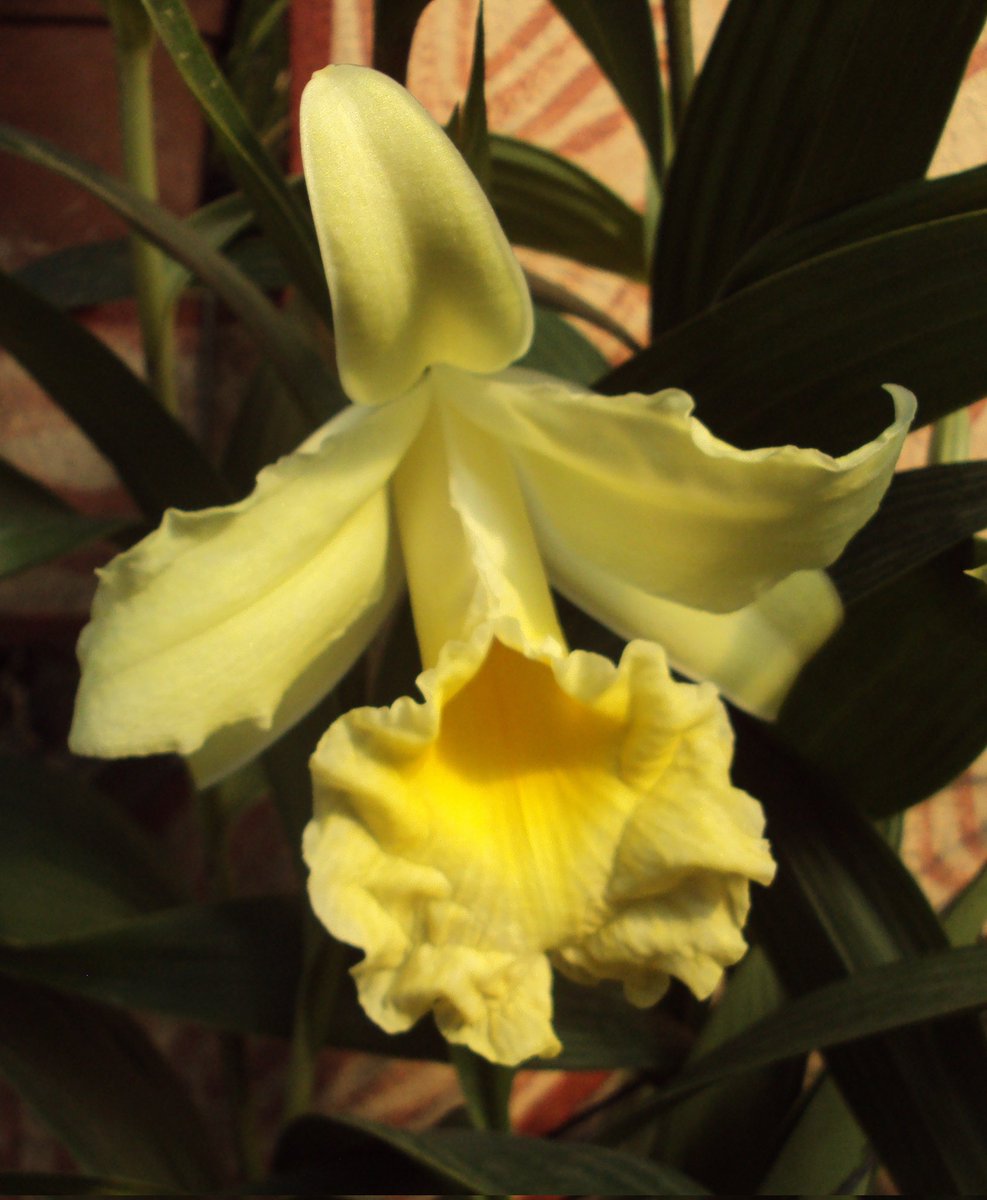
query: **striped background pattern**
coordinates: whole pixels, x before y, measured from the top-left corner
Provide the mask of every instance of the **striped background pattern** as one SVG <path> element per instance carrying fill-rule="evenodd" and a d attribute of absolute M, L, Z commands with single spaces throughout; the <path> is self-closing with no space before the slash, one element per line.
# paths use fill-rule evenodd
<path fill-rule="evenodd" d="M 644 162 L 640 144 L 613 91 L 547 0 L 486 0 L 487 100 L 491 128 L 536 142 L 578 162 L 638 207 L 644 199 Z M 0 382 L 17 401 L 0 410 L 0 446 L 13 461 L 49 480 L 84 509 L 107 512 L 125 503 L 111 472 L 48 402 L 32 393 L 10 361 L 0 361 Z M 325 1052 L 318 1066 L 317 1108 L 326 1112 L 345 1110 L 413 1128 L 432 1124 L 457 1104 L 458 1096 L 451 1070 L 441 1065 L 394 1062 L 351 1053 Z M 981 866 L 987 850 L 987 759 L 981 759 L 952 788 L 909 813 L 904 854 L 934 902 L 940 904 Z M 408 86 L 440 120 L 464 90 L 471 54 L 477 0 L 432 0 L 416 34 Z M 372 0 L 292 0 L 293 87 L 296 97 L 309 75 L 328 61 L 369 63 L 372 32 Z M 533 1133 L 547 1130 L 578 1106 L 603 1094 L 619 1081 L 605 1073 L 521 1072 L 513 1096 L 513 1116 L 519 1127 Z M 156 1018 L 145 1025 L 180 1070 L 220 1138 L 229 1136 L 223 1120 L 223 1077 L 217 1039 L 209 1032 Z M 977 164 L 987 155 L 987 38 L 979 44 L 932 170 L 939 174 Z M 61 615 L 86 611 L 92 562 L 82 554 L 68 566 L 50 567 L 0 587 L 0 615 L 11 618 L 41 610 Z M 521 250 L 525 261 L 588 298 L 641 338 L 646 328 L 643 288 L 607 274 Z M 57 1170 L 70 1168 L 71 1160 L 6 1090 L 0 1087 L 0 1165 L 9 1169 Z M 283 1093 L 284 1055 L 282 1046 L 258 1040 L 249 1051 L 257 1121 L 262 1129 L 274 1129 Z M 278 886 L 283 877 L 265 853 L 274 834 L 272 813 L 262 806 L 250 814 L 238 834 L 237 856 L 254 889 Z M 693 0 L 697 58 L 705 52 L 726 0 Z M 167 835 L 179 855 L 192 843 L 187 814 L 176 819 Z M 981 404 L 974 409 L 974 453 L 987 457 L 987 416 Z M 924 462 L 927 434 L 911 437 L 902 465 L 915 466 Z M 139 361 L 133 337 L 115 327 L 105 331 L 119 350 Z"/>

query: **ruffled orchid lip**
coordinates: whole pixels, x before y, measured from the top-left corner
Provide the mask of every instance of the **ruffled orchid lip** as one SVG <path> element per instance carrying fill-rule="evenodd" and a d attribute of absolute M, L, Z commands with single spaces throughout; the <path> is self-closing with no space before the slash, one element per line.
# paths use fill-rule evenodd
<path fill-rule="evenodd" d="M 728 783 L 731 735 L 714 690 L 672 681 L 660 648 L 633 642 L 617 666 L 597 655 L 527 642 L 519 624 L 506 618 L 477 625 L 468 641 L 447 644 L 437 664 L 420 677 L 421 703 L 405 697 L 387 709 L 357 709 L 333 724 L 312 760 L 317 812 L 304 837 L 312 904 L 333 935 L 365 950 L 366 958 L 354 972 L 366 1012 L 386 1030 L 404 1030 L 431 1009 L 444 1035 L 497 1062 L 512 1064 L 559 1049 L 551 1021 L 550 963 L 583 982 L 618 979 L 633 1002 L 653 1003 L 675 973 L 704 996 L 745 949 L 741 934 L 750 879 L 768 883 L 774 872 L 758 804 Z"/>

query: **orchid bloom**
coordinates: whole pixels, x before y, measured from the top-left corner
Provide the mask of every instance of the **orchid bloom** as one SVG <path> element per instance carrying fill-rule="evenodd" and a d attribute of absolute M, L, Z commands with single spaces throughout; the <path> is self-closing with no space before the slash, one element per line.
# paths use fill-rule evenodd
<path fill-rule="evenodd" d="M 306 178 L 332 296 L 340 375 L 352 405 L 260 477 L 251 496 L 227 508 L 167 514 L 160 528 L 103 570 L 90 624 L 79 641 L 83 673 L 71 743 L 78 752 L 108 756 L 174 751 L 187 756 L 200 781 L 213 780 L 267 746 L 337 683 L 408 586 L 423 663 L 419 699 L 351 711 L 331 725 L 312 758 L 316 810 L 303 838 L 313 907 L 333 935 L 366 951 L 354 973 L 366 1012 L 387 1031 L 403 1030 L 431 1010 L 445 1036 L 503 1064 L 558 1052 L 551 1007 L 551 966 L 581 981 L 619 980 L 633 1004 L 653 1004 L 675 975 L 704 998 L 742 953 L 750 882 L 769 883 L 774 871 L 758 803 L 730 783 L 731 730 L 713 683 L 679 683 L 670 674 L 663 645 L 686 674 L 713 681 L 756 712 L 770 713 L 801 664 L 833 628 L 840 610 L 822 571 L 877 507 L 914 410 L 909 394 L 892 388 L 897 419 L 877 440 L 840 459 L 791 447 L 742 452 L 717 439 L 693 416 L 690 398 L 678 391 L 610 398 L 511 366 L 529 346 L 533 316 L 525 281 L 483 192 L 441 129 L 397 83 L 362 67 L 329 67 L 312 78 L 302 101 L 302 136 Z M 632 640 L 618 663 L 566 646 L 548 583 Z"/>

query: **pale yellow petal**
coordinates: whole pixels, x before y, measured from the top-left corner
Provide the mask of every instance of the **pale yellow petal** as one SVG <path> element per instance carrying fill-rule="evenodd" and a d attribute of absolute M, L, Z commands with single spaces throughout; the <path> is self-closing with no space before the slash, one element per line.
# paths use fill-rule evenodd
<path fill-rule="evenodd" d="M 467 392 L 476 384 L 473 376 L 436 369 L 422 388 L 436 401 L 424 427 L 396 473 L 394 487 L 396 513 L 423 665 L 432 666 L 448 640 L 466 640 L 480 622 L 510 616 L 518 621 L 528 641 L 552 640 L 559 649 L 562 639 L 541 558 L 513 466 L 502 444 L 492 439 L 443 402 L 436 380 L 449 375 Z"/>
<path fill-rule="evenodd" d="M 842 622 L 843 609 L 837 591 L 824 571 L 798 571 L 733 613 L 714 613 L 658 598 L 569 553 L 566 544 L 553 543 L 544 547 L 551 578 L 559 591 L 586 612 L 625 638 L 647 638 L 663 646 L 672 665 L 693 679 L 712 681 L 723 695 L 743 709 L 765 719 L 774 719 L 798 674 Z"/>
<path fill-rule="evenodd" d="M 201 781 L 209 782 L 259 751 L 315 704 L 352 663 L 397 594 L 398 571 L 389 526 L 388 478 L 422 421 L 426 404 L 419 394 L 382 410 L 347 409 L 296 452 L 260 473 L 254 493 L 236 505 L 189 514 L 170 510 L 158 530 L 104 568 L 90 621 L 78 643 L 82 673 L 70 743 L 77 753 L 107 757 L 173 752 L 194 757 Z"/>
<path fill-rule="evenodd" d="M 450 363 L 480 374 L 500 370 L 525 353 L 533 329 L 530 298 L 523 276 L 484 193 L 445 134 L 410 94 L 388 77 L 358 66 L 331 66 L 317 73 L 306 87 L 301 103 L 300 130 L 305 176 L 332 297 L 339 366 L 343 385 L 351 399 L 363 403 L 381 403 L 405 393 L 431 363 Z"/>
<path fill-rule="evenodd" d="M 524 372 L 509 372 L 475 390 L 461 410 L 511 446 L 540 543 L 653 595 L 709 611 L 727 612 L 740 608 L 795 571 L 826 566 L 838 556 L 851 536 L 872 516 L 888 484 L 915 408 L 914 398 L 902 388 L 890 387 L 895 409 L 895 421 L 872 442 L 836 460 L 816 450 L 787 447 L 741 451 L 714 437 L 692 414 L 692 399 L 673 389 L 651 396 L 604 397 Z"/>
<path fill-rule="evenodd" d="M 712 687 L 674 683 L 658 646 L 632 642 L 618 667 L 596 655 L 577 652 L 562 656 L 526 644 L 517 623 L 507 619 L 478 627 L 468 642 L 451 643 L 420 681 L 424 704 L 404 698 L 388 709 L 357 709 L 332 725 L 312 760 L 316 810 L 304 843 L 314 910 L 334 935 L 366 951 L 355 973 L 362 1003 L 371 1018 L 390 1031 L 404 1030 L 431 1009 L 444 1036 L 508 1065 L 559 1050 L 551 1021 L 550 962 L 583 980 L 617 979 L 634 1002 L 657 999 L 674 973 L 704 996 L 745 949 L 740 929 L 747 910 L 749 880 L 768 882 L 774 873 L 758 804 L 730 784 L 731 732 Z"/>

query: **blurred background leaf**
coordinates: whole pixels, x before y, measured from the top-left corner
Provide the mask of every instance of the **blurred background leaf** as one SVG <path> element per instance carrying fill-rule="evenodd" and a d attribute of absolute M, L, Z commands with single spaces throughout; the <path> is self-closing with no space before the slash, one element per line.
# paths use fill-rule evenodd
<path fill-rule="evenodd" d="M 130 1018 L 76 997 L 70 997 L 5 977 L 0 980 L 0 1071 L 72 1154 L 84 1171 L 94 1174 L 136 1179 L 166 1191 L 214 1192 L 222 1173 L 194 1104 L 180 1082 L 146 1036 Z"/>

